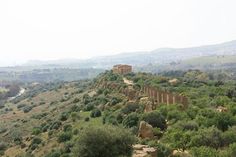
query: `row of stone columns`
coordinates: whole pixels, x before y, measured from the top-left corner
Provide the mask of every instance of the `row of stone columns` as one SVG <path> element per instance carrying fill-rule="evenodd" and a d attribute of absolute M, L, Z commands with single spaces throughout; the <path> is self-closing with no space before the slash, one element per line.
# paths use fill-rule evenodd
<path fill-rule="evenodd" d="M 169 104 L 183 104 L 184 106 L 187 105 L 188 101 L 188 99 L 184 96 L 179 95 L 177 94 L 173 94 L 169 92 L 163 91 L 161 91 L 153 87 L 148 86 L 144 86 L 142 89 L 142 91 L 146 94 L 158 104 L 162 103 Z"/>

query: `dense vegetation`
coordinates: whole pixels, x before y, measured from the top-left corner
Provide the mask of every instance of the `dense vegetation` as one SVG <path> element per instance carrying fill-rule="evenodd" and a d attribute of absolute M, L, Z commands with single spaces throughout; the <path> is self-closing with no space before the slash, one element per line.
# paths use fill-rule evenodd
<path fill-rule="evenodd" d="M 114 74 L 110 71 L 107 71 L 96 78 L 92 80 L 88 80 L 71 82 L 61 82 L 35 85 L 29 84 L 26 93 L 20 97 L 12 101 L 5 104 L 5 107 L 0 110 L 0 117 L 2 120 L 0 123 L 0 152 L 6 156 L 13 156 L 18 155 L 18 157 L 33 156 L 59 157 L 76 156 L 89 157 L 124 156 L 128 157 L 132 154 L 132 149 L 131 145 L 135 143 L 145 144 L 157 148 L 158 152 L 158 157 L 179 156 L 202 157 L 234 157 L 236 148 L 236 81 L 228 76 L 218 73 L 207 73 L 197 70 L 186 71 L 188 72 L 178 71 L 165 72 L 161 75 L 154 75 L 146 73 L 131 73 L 124 76 Z M 183 108 L 181 104 L 168 105 L 164 104 L 159 104 L 156 109 L 150 112 L 143 112 L 147 102 L 141 100 L 141 98 L 146 96 L 140 92 L 140 97 L 135 101 L 131 101 L 120 91 L 128 87 L 123 81 L 122 77 L 132 80 L 134 89 L 140 91 L 142 86 L 148 84 L 160 89 L 178 93 L 185 95 L 189 98 L 189 103 L 187 108 Z M 140 121 L 145 121 L 152 125 L 155 137 L 152 139 L 135 139 L 138 133 L 138 129 Z M 174 84 L 169 81 L 175 78 L 177 80 Z M 174 150 L 179 150 L 179 154 L 173 154 Z"/>

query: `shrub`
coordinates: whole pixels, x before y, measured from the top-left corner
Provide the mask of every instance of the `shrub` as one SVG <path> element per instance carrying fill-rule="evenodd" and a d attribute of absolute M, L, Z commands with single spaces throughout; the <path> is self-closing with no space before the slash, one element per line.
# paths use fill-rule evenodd
<path fill-rule="evenodd" d="M 79 131 L 78 129 L 74 129 L 73 132 L 74 135 L 78 135 Z"/>
<path fill-rule="evenodd" d="M 196 130 L 197 132 L 198 128 L 198 124 L 194 121 L 190 121 L 182 124 L 181 123 L 183 130 Z"/>
<path fill-rule="evenodd" d="M 71 151 L 73 147 L 73 143 L 69 142 L 68 142 L 64 144 L 63 153 L 71 153 Z"/>
<path fill-rule="evenodd" d="M 218 129 L 214 127 L 209 127 L 211 128 L 202 129 L 198 131 L 196 135 L 193 134 L 191 138 L 191 143 L 190 143 L 192 147 L 197 147 L 204 146 L 211 147 L 217 149 L 222 146 L 223 142 L 224 142 L 222 138 L 222 132 Z"/>
<path fill-rule="evenodd" d="M 72 103 L 76 103 L 80 102 L 80 99 L 79 98 L 75 98 L 72 102 Z"/>
<path fill-rule="evenodd" d="M 217 152 L 215 149 L 208 147 L 200 147 L 198 148 L 196 147 L 191 150 L 191 154 L 195 157 L 195 156 L 198 157 L 216 157 L 218 153 Z"/>
<path fill-rule="evenodd" d="M 107 124 L 118 125 L 117 117 L 115 117 L 115 115 L 109 113 L 105 113 L 105 115 L 103 117 L 103 124 Z"/>
<path fill-rule="evenodd" d="M 0 128 L 0 134 L 4 133 L 8 130 L 6 128 Z"/>
<path fill-rule="evenodd" d="M 38 137 L 37 137 L 33 138 L 33 139 L 31 143 L 32 144 L 40 144 L 42 141 L 43 140 Z"/>
<path fill-rule="evenodd" d="M 33 108 L 32 106 L 26 106 L 23 108 L 23 112 L 26 113 L 30 112 Z"/>
<path fill-rule="evenodd" d="M 94 118 L 99 117 L 102 115 L 101 111 L 99 109 L 95 109 L 91 112 L 90 117 Z"/>
<path fill-rule="evenodd" d="M 84 105 L 83 111 L 90 111 L 94 109 L 94 104 L 92 103 L 87 104 L 85 107 Z"/>
<path fill-rule="evenodd" d="M 121 112 L 125 114 L 130 114 L 128 113 L 134 112 L 139 109 L 139 105 L 137 104 L 129 104 L 127 105 L 123 108 L 122 108 Z"/>
<path fill-rule="evenodd" d="M 163 132 L 159 129 L 161 128 L 153 128 L 153 133 L 155 137 L 156 135 L 159 139 L 163 134 Z"/>
<path fill-rule="evenodd" d="M 138 125 L 139 119 L 139 115 L 136 113 L 132 113 L 130 114 L 124 119 L 122 123 L 123 123 L 124 126 L 130 128 Z"/>
<path fill-rule="evenodd" d="M 156 146 L 158 149 L 157 156 L 160 157 L 167 157 L 171 155 L 172 151 L 172 149 L 170 147 L 159 143 L 159 144 L 156 145 Z"/>
<path fill-rule="evenodd" d="M 112 126 L 104 126 L 102 127 L 90 127 L 86 129 L 80 134 L 79 139 L 76 143 L 73 151 L 75 156 L 86 157 L 118 157 L 125 156 L 130 157 L 132 154 L 132 145 L 134 144 L 135 140 L 131 133 L 124 129 Z"/>
<path fill-rule="evenodd" d="M 228 128 L 229 127 L 235 124 L 236 123 L 233 117 L 233 116 L 228 113 L 223 113 L 225 112 L 217 114 L 217 116 L 215 118 L 215 123 L 218 129 L 223 130 L 221 131 L 226 131 Z"/>
<path fill-rule="evenodd" d="M 62 143 L 61 142 L 69 141 L 72 137 L 72 133 L 68 132 L 64 133 L 61 133 L 58 138 L 58 142 Z"/>
<path fill-rule="evenodd" d="M 64 132 L 72 131 L 72 125 L 68 124 L 64 126 L 63 129 Z"/>
<path fill-rule="evenodd" d="M 26 104 L 21 104 L 17 105 L 17 108 L 20 109 L 26 106 Z"/>
<path fill-rule="evenodd" d="M 17 135 L 19 136 L 14 136 L 13 140 L 16 145 L 18 145 L 22 144 L 22 140 L 23 140 L 21 136 Z"/>
<path fill-rule="evenodd" d="M 81 106 L 77 105 L 73 105 L 70 109 L 70 112 L 79 112 L 81 110 Z"/>
<path fill-rule="evenodd" d="M 78 119 L 79 119 L 80 116 L 79 115 L 77 112 L 72 112 L 71 115 L 72 121 L 74 122 Z"/>
<path fill-rule="evenodd" d="M 87 117 L 83 120 L 86 122 L 87 122 L 91 119 L 88 117 Z"/>
<path fill-rule="evenodd" d="M 146 122 L 153 126 L 154 127 L 160 128 L 161 130 L 165 130 L 167 126 L 166 121 L 164 117 L 161 113 L 154 111 L 153 112 L 147 113 L 144 114 L 141 119 Z"/>
<path fill-rule="evenodd" d="M 4 151 L 7 147 L 7 144 L 6 144 L 2 142 L 0 142 L 0 151 Z"/>
<path fill-rule="evenodd" d="M 30 147 L 31 150 L 36 150 L 34 149 L 38 148 L 38 144 L 32 144 Z"/>
<path fill-rule="evenodd" d="M 122 101 L 123 100 L 116 97 L 113 97 L 111 101 L 111 104 L 112 106 L 117 104 L 118 103 Z"/>
<path fill-rule="evenodd" d="M 32 135 L 37 135 L 41 133 L 41 129 L 37 127 L 38 128 L 33 128 Z"/>
<path fill-rule="evenodd" d="M 116 117 L 116 119 L 118 123 L 122 123 L 123 119 L 123 115 L 119 113 Z"/>
<path fill-rule="evenodd" d="M 61 122 L 57 121 L 56 121 L 54 122 L 53 122 L 49 128 L 51 130 L 55 129 L 55 130 L 59 129 L 60 125 L 61 127 Z"/>
<path fill-rule="evenodd" d="M 60 116 L 60 120 L 62 121 L 66 121 L 68 119 L 68 115 L 69 116 L 67 112 L 63 112 Z"/>
<path fill-rule="evenodd" d="M 229 148 L 229 155 L 233 157 L 235 157 L 236 155 L 236 143 L 234 143 L 230 145 Z"/>

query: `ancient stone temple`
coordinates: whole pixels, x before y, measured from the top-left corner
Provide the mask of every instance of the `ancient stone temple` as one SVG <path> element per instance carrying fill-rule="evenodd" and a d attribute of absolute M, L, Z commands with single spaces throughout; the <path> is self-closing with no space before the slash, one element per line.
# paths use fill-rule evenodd
<path fill-rule="evenodd" d="M 155 104 L 159 104 L 163 103 L 168 105 L 171 104 L 181 104 L 185 107 L 187 107 L 188 103 L 188 99 L 187 97 L 176 93 L 172 93 L 167 91 L 163 91 L 150 86 L 144 86 L 143 85 L 142 90 L 147 96 L 153 100 Z"/>
<path fill-rule="evenodd" d="M 122 74 L 126 74 L 132 72 L 132 66 L 128 65 L 125 65 L 120 64 L 113 66 L 113 69 L 112 69 L 114 73 Z"/>

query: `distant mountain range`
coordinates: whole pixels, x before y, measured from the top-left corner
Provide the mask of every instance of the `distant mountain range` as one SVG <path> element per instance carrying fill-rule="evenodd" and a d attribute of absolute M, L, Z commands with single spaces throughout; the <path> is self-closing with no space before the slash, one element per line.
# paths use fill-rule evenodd
<path fill-rule="evenodd" d="M 111 69 L 113 65 L 118 64 L 129 64 L 134 66 L 134 72 L 140 71 L 145 72 L 158 73 L 166 71 L 177 70 L 199 69 L 200 70 L 229 70 L 236 75 L 236 40 L 233 41 L 215 45 L 211 45 L 198 47 L 186 48 L 165 48 L 157 49 L 152 51 L 148 51 L 128 53 L 122 53 L 117 55 L 100 57 L 96 57 L 89 59 L 85 60 L 73 59 L 68 59 L 49 61 L 31 61 L 26 64 L 20 66 L 10 67 L 0 67 L 0 80 L 8 80 L 26 82 L 33 82 L 35 81 L 40 82 L 63 81 L 69 81 L 90 78 L 94 77 L 106 69 Z"/>
<path fill-rule="evenodd" d="M 50 67 L 55 68 L 53 67 L 66 68 L 101 68 L 105 69 L 110 68 L 115 64 L 130 64 L 134 66 L 141 66 L 151 64 L 164 64 L 174 62 L 178 62 L 189 59 L 198 57 L 209 56 L 235 55 L 236 55 L 236 40 L 227 42 L 220 44 L 210 45 L 197 47 L 185 48 L 162 48 L 151 51 L 136 52 L 126 53 L 122 53 L 117 55 L 100 57 L 96 57 L 89 59 L 85 60 L 73 59 L 58 60 L 52 61 L 31 61 L 23 66 L 35 66 L 39 68 L 42 67 Z"/>

